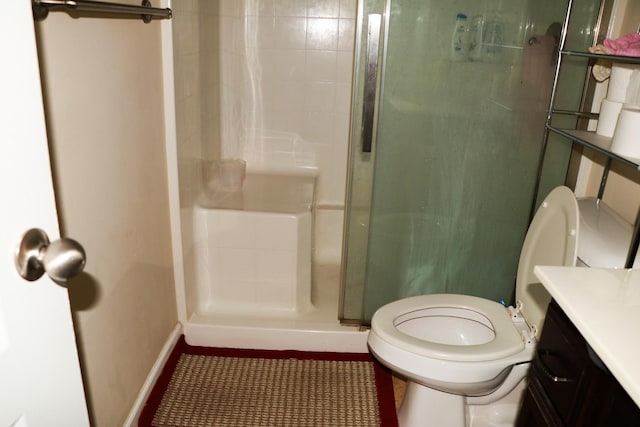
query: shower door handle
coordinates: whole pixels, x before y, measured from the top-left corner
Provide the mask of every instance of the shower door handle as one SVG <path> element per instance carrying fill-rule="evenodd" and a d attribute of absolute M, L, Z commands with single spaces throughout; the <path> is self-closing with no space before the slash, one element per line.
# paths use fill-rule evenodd
<path fill-rule="evenodd" d="M 51 242 L 43 230 L 34 228 L 27 231 L 23 236 L 18 246 L 14 260 L 17 271 L 25 280 L 34 281 L 40 278 L 46 272 L 57 284 L 63 284 L 69 279 L 80 273 L 84 268 L 86 261 L 85 249 L 76 241 L 68 238 L 64 238 Z"/>
<path fill-rule="evenodd" d="M 378 64 L 380 37 L 381 22 L 382 14 L 368 14 L 368 25 L 367 48 L 365 70 L 364 94 L 362 128 L 362 152 L 368 153 L 371 152 L 373 139 L 375 111 L 378 80 Z"/>

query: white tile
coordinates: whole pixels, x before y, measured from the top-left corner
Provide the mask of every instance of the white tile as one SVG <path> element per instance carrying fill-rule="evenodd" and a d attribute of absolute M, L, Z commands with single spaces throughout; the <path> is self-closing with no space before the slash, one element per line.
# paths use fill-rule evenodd
<path fill-rule="evenodd" d="M 276 26 L 275 18 L 268 16 L 257 16 L 259 17 L 246 20 L 248 26 L 247 31 L 256 35 L 257 46 L 264 49 L 272 49 L 277 47 Z"/>
<path fill-rule="evenodd" d="M 275 5 L 279 0 L 253 0 L 245 3 L 246 15 L 253 16 L 261 15 L 262 16 L 273 16 L 275 11 Z"/>
<path fill-rule="evenodd" d="M 351 87 L 353 76 L 353 65 L 354 57 L 353 52 L 348 52 L 338 51 L 337 54 L 337 61 L 336 82 L 341 83 L 348 83 Z M 351 90 L 349 88 L 349 93 Z"/>
<path fill-rule="evenodd" d="M 219 25 L 210 31 L 200 27 L 195 13 L 182 18 L 177 15 L 174 25 L 181 20 L 185 31 L 175 32 L 182 46 L 181 52 L 188 51 L 205 59 L 200 63 L 176 65 L 176 90 L 179 104 L 190 110 L 188 114 L 177 112 L 180 139 L 189 143 L 188 147 L 180 146 L 181 154 L 218 156 L 244 152 L 244 143 L 254 134 L 247 127 L 270 129 L 307 139 L 308 147 L 279 147 L 258 152 L 250 148 L 248 154 L 266 164 L 311 167 L 320 162 L 330 164 L 330 157 L 317 147 L 317 143 L 347 146 L 349 130 L 346 116 L 349 112 L 353 61 L 353 36 L 357 0 L 253 0 L 246 2 L 225 0 L 212 7 L 207 6 L 208 14 L 215 15 L 220 10 Z M 325 179 L 322 186 L 326 190 L 337 187 Z M 325 191 L 325 197 L 338 200 L 343 191 L 331 196 Z M 199 104 L 205 105 L 201 115 L 196 111 Z M 212 121 L 211 114 L 218 114 L 218 118 Z M 213 148 L 215 140 L 222 148 Z M 248 73 L 248 65 L 256 68 Z M 180 98 L 190 99 L 181 103 Z"/>
<path fill-rule="evenodd" d="M 339 22 L 338 50 L 342 51 L 353 52 L 355 39 L 355 21 L 351 19 L 340 19 Z"/>
<path fill-rule="evenodd" d="M 301 135 L 307 140 L 311 142 L 323 144 L 328 144 L 332 143 L 334 133 L 333 130 L 333 113 L 326 111 L 307 111 L 304 117 L 304 127 Z"/>
<path fill-rule="evenodd" d="M 357 0 L 340 0 L 340 18 L 356 19 L 357 10 Z"/>
<path fill-rule="evenodd" d="M 307 51 L 306 58 L 305 76 L 308 81 L 329 82 L 334 82 L 337 77 L 337 52 L 332 50 L 323 51 Z"/>
<path fill-rule="evenodd" d="M 317 50 L 337 50 L 338 44 L 338 19 L 320 18 L 310 18 L 307 20 L 306 49 Z"/>
<path fill-rule="evenodd" d="M 260 51 L 260 63 L 262 67 L 262 86 L 268 85 L 275 81 L 303 80 L 305 76 L 306 55 L 305 50 L 299 49 L 265 49 Z"/>
<path fill-rule="evenodd" d="M 308 82 L 305 88 L 305 109 L 308 111 L 313 111 L 328 112 L 333 111 L 335 104 L 335 83 L 329 82 Z"/>
<path fill-rule="evenodd" d="M 307 30 L 307 21 L 305 18 L 297 17 L 276 17 L 274 35 L 275 43 L 274 47 L 283 49 L 304 49 Z"/>
<path fill-rule="evenodd" d="M 336 113 L 336 117 L 334 119 L 334 136 L 332 142 L 335 147 L 341 149 L 346 153 L 348 152 L 348 146 L 350 127 L 351 116 L 347 113 Z"/>
<path fill-rule="evenodd" d="M 309 0 L 307 3 L 307 16 L 310 17 L 331 18 L 335 18 L 339 17 L 340 11 L 340 0 Z"/>
<path fill-rule="evenodd" d="M 335 111 L 339 113 L 347 113 L 346 118 L 351 109 L 351 96 L 352 96 L 350 83 L 337 83 L 335 87 Z M 347 131 L 349 129 L 341 128 L 342 131 Z"/>
<path fill-rule="evenodd" d="M 275 129 L 280 129 L 285 130 L 294 134 L 301 135 L 303 134 L 303 129 L 305 124 L 304 119 L 306 112 L 297 106 L 291 106 L 285 110 L 271 110 L 265 112 L 265 126 Z"/>
<path fill-rule="evenodd" d="M 276 16 L 301 17 L 306 17 L 307 11 L 306 2 L 303 0 L 274 0 L 274 12 Z"/>
<path fill-rule="evenodd" d="M 282 111 L 291 111 L 300 108 L 301 105 L 304 105 L 306 92 L 305 90 L 306 86 L 304 82 L 300 81 L 279 81 L 274 83 L 269 87 L 265 89 L 265 96 L 272 96 L 273 106 L 275 110 Z"/>

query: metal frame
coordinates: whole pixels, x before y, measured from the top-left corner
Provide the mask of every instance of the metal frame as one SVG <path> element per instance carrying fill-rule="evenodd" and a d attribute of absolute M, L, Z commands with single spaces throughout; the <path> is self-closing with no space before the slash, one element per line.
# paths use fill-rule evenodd
<path fill-rule="evenodd" d="M 32 0 L 32 7 L 35 20 L 44 20 L 48 15 L 49 11 L 55 11 L 62 10 L 71 14 L 76 13 L 87 13 L 110 14 L 135 16 L 139 16 L 145 23 L 149 23 L 154 18 L 172 19 L 172 10 L 169 8 L 156 8 L 151 6 L 150 0 L 143 0 L 141 6 L 86 0 Z"/>
<path fill-rule="evenodd" d="M 372 149 L 374 134 L 374 123 L 378 81 L 378 65 L 380 34 L 382 16 L 379 14 L 368 14 L 368 23 L 367 54 L 366 58 L 365 73 L 363 114 L 362 133 L 362 152 L 369 153 Z"/>
<path fill-rule="evenodd" d="M 562 130 L 551 127 L 551 119 L 553 114 L 574 114 L 580 119 L 586 119 L 595 118 L 592 113 L 573 112 L 554 110 L 556 92 L 562 63 L 562 56 L 568 56 L 614 60 L 632 63 L 640 63 L 640 58 L 622 58 L 611 55 L 598 55 L 582 52 L 564 51 L 569 21 L 574 0 L 568 0 L 567 7 L 556 60 L 557 60 L 555 72 L 541 149 L 538 161 L 538 171 L 536 179 L 530 216 L 531 220 L 535 213 L 548 141 L 550 132 L 558 134 L 569 138 L 575 146 L 579 143 L 581 147 L 587 146 L 607 155 L 607 158 L 600 184 L 597 199 L 602 199 L 613 160 L 621 161 L 634 166 L 640 169 L 640 165 L 635 164 L 611 153 L 593 146 L 583 139 L 574 136 Z M 630 245 L 625 262 L 625 268 L 632 268 L 635 260 L 637 251 L 640 246 L 640 209 L 636 218 Z M 602 36 L 601 31 L 611 13 L 611 0 L 602 0 L 597 25 L 597 37 Z M 583 98 L 590 95 L 589 88 L 585 87 Z M 570 174 L 576 171 L 568 171 L 566 180 L 570 180 Z"/>
<path fill-rule="evenodd" d="M 531 222 L 535 214 L 537 205 L 538 193 L 541 182 L 544 163 L 549 137 L 549 125 L 551 121 L 557 91 L 557 87 L 562 63 L 562 56 L 568 31 L 568 26 L 572 8 L 573 0 L 568 0 L 567 7 L 564 20 L 562 25 L 562 29 L 556 55 L 556 64 L 554 76 L 546 119 L 541 148 L 538 159 L 537 174 L 535 183 L 532 203 L 530 211 L 529 222 Z"/>

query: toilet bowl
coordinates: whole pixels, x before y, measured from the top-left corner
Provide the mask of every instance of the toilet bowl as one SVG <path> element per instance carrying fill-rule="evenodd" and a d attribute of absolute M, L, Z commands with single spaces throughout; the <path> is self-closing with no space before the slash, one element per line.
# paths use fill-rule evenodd
<path fill-rule="evenodd" d="M 404 399 L 398 414 L 400 427 L 411 427 L 435 425 L 451 427 L 503 425 L 513 425 L 529 362 L 533 359 L 537 337 L 541 329 L 550 297 L 533 273 L 534 265 L 555 265 L 574 266 L 576 262 L 579 219 L 578 204 L 572 191 L 566 187 L 558 187 L 551 192 L 540 206 L 529 228 L 523 245 L 517 270 L 515 306 L 505 307 L 500 303 L 469 295 L 437 294 L 410 297 L 387 304 L 373 314 L 368 342 L 369 349 L 377 359 L 394 371 L 406 377 L 408 381 Z"/>

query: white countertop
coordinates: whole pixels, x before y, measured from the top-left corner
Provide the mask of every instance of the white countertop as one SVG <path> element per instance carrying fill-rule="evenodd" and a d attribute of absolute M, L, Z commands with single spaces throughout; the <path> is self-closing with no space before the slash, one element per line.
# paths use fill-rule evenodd
<path fill-rule="evenodd" d="M 640 270 L 537 266 L 533 269 L 535 274 L 591 346 L 635 402 L 640 406 Z"/>

